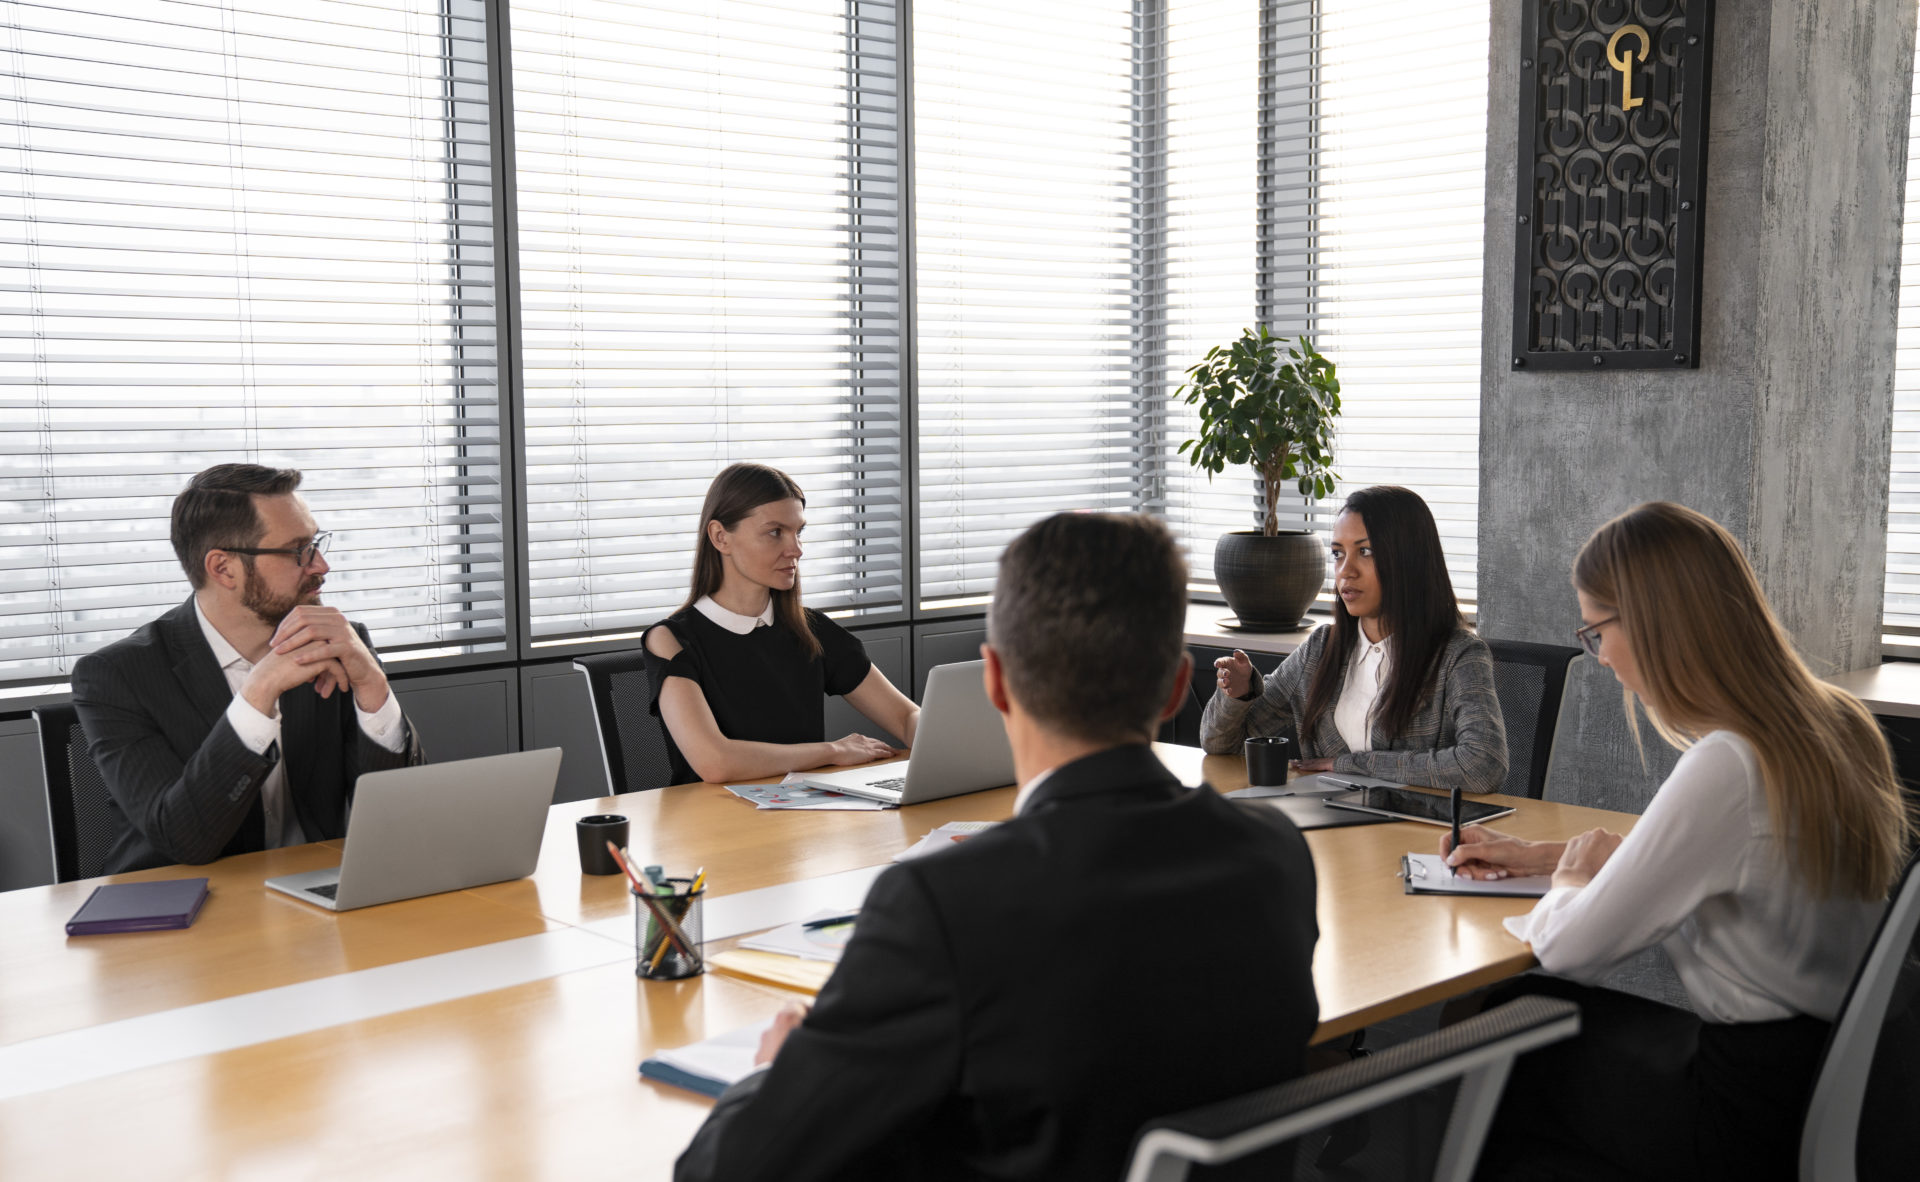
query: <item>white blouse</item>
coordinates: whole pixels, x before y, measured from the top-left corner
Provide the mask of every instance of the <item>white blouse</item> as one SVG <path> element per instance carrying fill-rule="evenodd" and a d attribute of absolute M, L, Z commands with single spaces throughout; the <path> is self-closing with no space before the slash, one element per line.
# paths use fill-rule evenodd
<path fill-rule="evenodd" d="M 1357 633 L 1358 644 L 1351 658 L 1334 714 L 1335 727 L 1349 751 L 1357 753 L 1371 751 L 1371 723 L 1373 710 L 1386 679 L 1386 637 L 1378 642 L 1368 642 L 1363 631 Z"/>
<path fill-rule="evenodd" d="M 1506 920 L 1509 931 L 1530 944 L 1543 967 L 1556 974 L 1592 984 L 1626 957 L 1657 943 L 1667 951 L 1697 1013 L 1706 1021 L 1724 1023 L 1778 1020 L 1803 1013 L 1832 1021 L 1870 940 L 1885 903 L 1844 897 L 1818 898 L 1801 885 L 1775 843 L 1758 758 L 1748 741 L 1730 732 L 1716 730 L 1688 750 L 1608 862 L 1586 887 L 1553 888 L 1527 915 Z"/>

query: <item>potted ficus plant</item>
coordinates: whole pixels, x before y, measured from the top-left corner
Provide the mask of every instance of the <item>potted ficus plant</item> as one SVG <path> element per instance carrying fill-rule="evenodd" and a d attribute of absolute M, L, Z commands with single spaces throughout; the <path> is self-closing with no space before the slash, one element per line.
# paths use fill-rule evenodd
<path fill-rule="evenodd" d="M 1232 465 L 1251 465 L 1264 493 L 1264 518 L 1260 531 L 1234 531 L 1219 538 L 1214 556 L 1215 579 L 1242 627 L 1255 630 L 1290 630 L 1296 628 L 1326 579 L 1327 559 L 1323 543 L 1309 531 L 1278 529 L 1278 497 L 1284 485 L 1291 483 L 1304 498 L 1318 499 L 1332 492 L 1336 475 L 1331 469 L 1334 424 L 1341 408 L 1335 366 L 1302 336 L 1291 343 L 1271 336 L 1263 324 L 1227 345 L 1214 347 L 1191 369 L 1179 395 L 1200 412 L 1199 437 L 1182 442 L 1179 451 L 1212 477 Z"/>

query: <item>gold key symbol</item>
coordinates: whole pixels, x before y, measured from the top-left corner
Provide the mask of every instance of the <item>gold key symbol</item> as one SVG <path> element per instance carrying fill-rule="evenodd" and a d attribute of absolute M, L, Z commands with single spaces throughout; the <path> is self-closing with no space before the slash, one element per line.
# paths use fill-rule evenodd
<path fill-rule="evenodd" d="M 1606 49 L 1608 63 L 1622 75 L 1621 105 L 1622 111 L 1629 111 L 1644 103 L 1644 98 L 1633 94 L 1633 65 L 1635 61 L 1644 62 L 1651 54 L 1651 39 L 1645 27 L 1635 24 L 1628 24 L 1617 30 L 1609 39 Z M 1619 51 L 1620 42 L 1627 36 L 1637 37 L 1639 42 L 1638 52 L 1622 55 Z"/>

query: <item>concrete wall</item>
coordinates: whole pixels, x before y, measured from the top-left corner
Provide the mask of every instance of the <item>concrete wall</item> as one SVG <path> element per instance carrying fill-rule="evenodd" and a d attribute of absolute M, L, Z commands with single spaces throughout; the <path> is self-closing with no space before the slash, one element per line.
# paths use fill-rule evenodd
<path fill-rule="evenodd" d="M 1481 439 L 1479 621 L 1487 636 L 1568 644 L 1579 613 L 1567 576 L 1574 553 L 1596 525 L 1641 500 L 1673 499 L 1716 518 L 1743 541 L 1776 608 L 1815 668 L 1837 671 L 1879 662 L 1898 266 L 1915 28 L 1915 0 L 1718 0 L 1708 154 L 1700 368 L 1690 371 L 1517 373 L 1510 364 L 1521 4 L 1494 3 L 1488 138 Z M 1675 759 L 1648 729 L 1645 766 L 1628 735 L 1617 684 L 1606 670 L 1584 660 L 1575 665 L 1549 797 L 1639 812 Z"/>

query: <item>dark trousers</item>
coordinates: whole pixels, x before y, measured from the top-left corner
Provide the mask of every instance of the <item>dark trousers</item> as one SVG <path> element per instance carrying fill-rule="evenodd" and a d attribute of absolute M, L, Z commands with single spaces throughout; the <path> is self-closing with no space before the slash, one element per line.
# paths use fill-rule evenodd
<path fill-rule="evenodd" d="M 1770 1022 L 1726 1024 L 1705 1023 L 1692 1013 L 1622 993 L 1535 974 L 1498 986 L 1487 998 L 1489 1007 L 1528 993 L 1567 998 L 1581 1007 L 1581 1032 L 1576 1038 L 1529 1053 L 1516 1061 L 1487 1140 L 1477 1177 L 1484 1182 L 1625 1179 L 1762 1182 L 1797 1178 L 1800 1136 L 1806 1105 L 1831 1024 L 1808 1016 Z"/>

